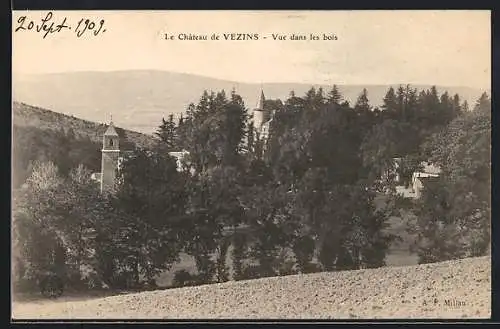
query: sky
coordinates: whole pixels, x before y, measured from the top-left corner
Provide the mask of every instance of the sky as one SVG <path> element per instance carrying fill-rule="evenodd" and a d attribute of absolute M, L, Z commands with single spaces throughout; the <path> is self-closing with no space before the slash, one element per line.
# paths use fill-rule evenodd
<path fill-rule="evenodd" d="M 489 11 L 444 11 L 200 11 L 76 11 L 72 12 L 54 11 L 51 21 L 57 24 L 65 18 L 72 29 L 50 34 L 45 37 L 34 30 L 21 30 L 13 33 L 13 75 L 77 71 L 108 71 L 142 69 L 151 69 L 195 74 L 228 80 L 253 83 L 290 82 L 317 84 L 390 84 L 394 83 L 431 84 L 491 89 L 491 39 Z M 203 35 L 230 33 L 259 33 L 259 40 L 237 41 L 211 41 L 165 40 L 164 33 L 177 36 L 181 33 Z M 104 19 L 104 32 L 95 36 L 88 33 L 76 38 L 74 30 L 80 18 L 88 18 L 96 22 Z M 298 34 L 336 35 L 337 40 L 299 41 L 274 41 L 271 34 L 291 35 Z M 13 11 L 13 31 L 19 26 L 18 19 L 26 15 L 25 28 L 31 19 L 36 24 L 47 15 L 47 11 Z"/>

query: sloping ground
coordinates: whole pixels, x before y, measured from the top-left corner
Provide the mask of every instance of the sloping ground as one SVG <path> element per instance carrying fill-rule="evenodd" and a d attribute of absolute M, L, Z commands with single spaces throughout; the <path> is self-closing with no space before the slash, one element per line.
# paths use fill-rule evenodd
<path fill-rule="evenodd" d="M 58 130 L 62 128 L 66 130 L 70 128 L 74 130 L 75 135 L 79 138 L 89 137 L 94 142 L 102 143 L 102 137 L 108 126 L 103 124 L 82 119 L 45 109 L 18 102 L 13 102 L 12 111 L 12 115 L 13 125 L 20 127 L 34 127 L 45 130 Z M 121 149 L 132 149 L 134 145 L 142 147 L 149 147 L 153 145 L 155 141 L 153 136 L 133 131 L 123 129 L 119 127 L 115 127 L 121 139 Z M 101 113 L 102 117 L 101 120 L 109 120 L 109 114 Z"/>
<path fill-rule="evenodd" d="M 294 319 L 321 318 L 326 319 L 373 318 L 490 318 L 491 285 L 490 281 L 491 263 L 487 256 L 432 264 L 353 271 L 286 276 L 185 288 L 153 291 L 80 301 L 73 301 L 62 298 L 56 301 L 20 302 L 13 303 L 13 319 L 53 318 L 88 318 L 193 319 L 225 318 L 242 319 Z"/>

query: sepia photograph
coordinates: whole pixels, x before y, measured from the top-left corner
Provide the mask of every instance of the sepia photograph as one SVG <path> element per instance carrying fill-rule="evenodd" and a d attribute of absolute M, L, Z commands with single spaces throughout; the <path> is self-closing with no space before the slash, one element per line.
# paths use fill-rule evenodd
<path fill-rule="evenodd" d="M 11 320 L 54 320 L 259 320 L 490 319 L 491 313 L 491 12 L 487 10 L 211 11 L 50 11 L 12 10 Z"/>

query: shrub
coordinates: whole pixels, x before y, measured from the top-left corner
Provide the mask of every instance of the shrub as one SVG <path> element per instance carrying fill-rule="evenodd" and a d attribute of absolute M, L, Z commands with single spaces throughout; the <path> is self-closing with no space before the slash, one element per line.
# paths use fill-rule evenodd
<path fill-rule="evenodd" d="M 182 269 L 175 272 L 172 284 L 175 287 L 182 287 L 192 285 L 193 281 L 195 281 L 195 276 L 194 276 L 186 270 Z"/>

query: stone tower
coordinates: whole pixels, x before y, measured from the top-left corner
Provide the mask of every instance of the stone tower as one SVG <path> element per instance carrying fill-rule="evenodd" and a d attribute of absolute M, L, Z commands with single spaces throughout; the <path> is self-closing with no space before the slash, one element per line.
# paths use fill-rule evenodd
<path fill-rule="evenodd" d="M 263 91 L 261 89 L 261 93 L 258 108 L 254 109 L 253 114 L 253 119 L 254 127 L 258 133 L 260 130 L 262 126 L 265 122 L 269 120 L 269 116 L 267 112 L 264 108 L 264 104 L 265 98 Z"/>
<path fill-rule="evenodd" d="M 115 183 L 116 171 L 118 168 L 118 164 L 120 152 L 119 147 L 119 137 L 113 125 L 113 123 L 111 120 L 110 124 L 103 137 L 102 159 L 101 168 L 101 192 L 106 192 L 111 191 L 114 187 Z"/>

